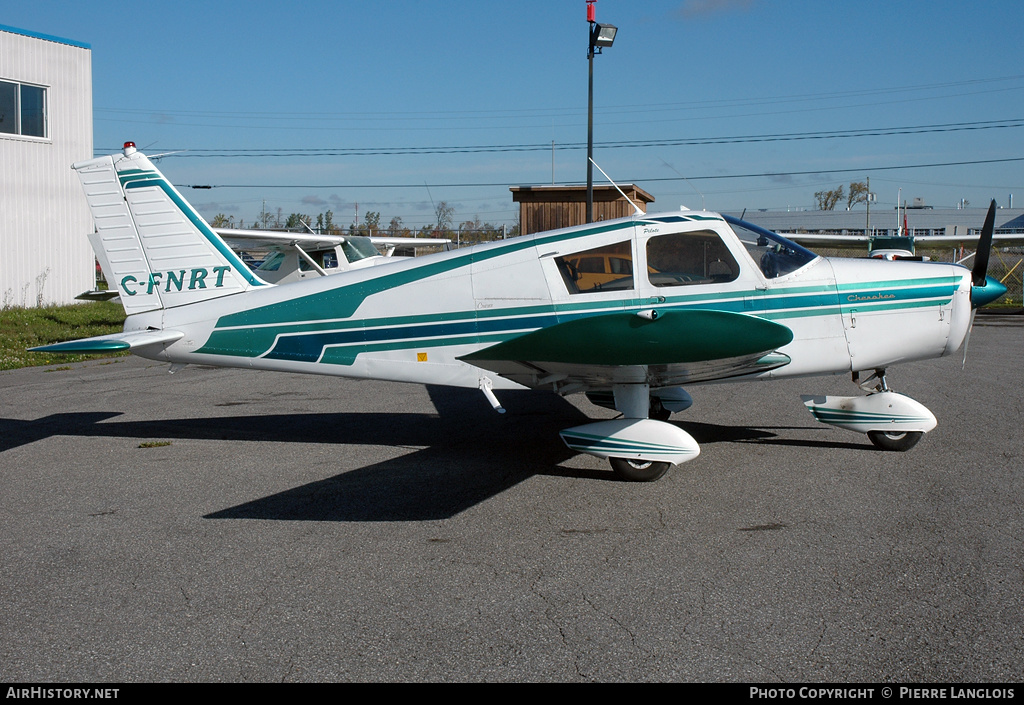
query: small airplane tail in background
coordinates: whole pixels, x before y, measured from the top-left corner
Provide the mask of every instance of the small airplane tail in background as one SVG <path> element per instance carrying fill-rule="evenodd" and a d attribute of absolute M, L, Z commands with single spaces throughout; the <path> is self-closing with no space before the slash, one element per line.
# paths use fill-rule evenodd
<path fill-rule="evenodd" d="M 122 155 L 111 155 L 73 164 L 80 178 L 97 230 L 89 238 L 110 287 L 116 287 L 127 315 L 169 308 L 242 292 L 268 284 L 257 278 L 156 168 L 131 142 L 126 142 Z"/>

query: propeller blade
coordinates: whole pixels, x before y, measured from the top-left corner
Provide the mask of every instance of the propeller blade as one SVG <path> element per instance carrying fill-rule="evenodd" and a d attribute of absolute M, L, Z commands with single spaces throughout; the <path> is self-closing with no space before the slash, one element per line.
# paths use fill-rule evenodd
<path fill-rule="evenodd" d="M 988 264 L 993 238 L 996 203 L 993 198 L 987 214 L 977 248 L 977 252 L 972 272 L 972 284 L 982 288 L 986 282 Z"/>
<path fill-rule="evenodd" d="M 972 310 L 1001 298 L 1006 292 L 1006 287 L 1002 283 L 987 275 L 987 270 L 993 239 L 996 202 L 992 200 L 982 231 L 975 256 L 975 262 L 971 274 L 972 279 L 971 298 Z"/>

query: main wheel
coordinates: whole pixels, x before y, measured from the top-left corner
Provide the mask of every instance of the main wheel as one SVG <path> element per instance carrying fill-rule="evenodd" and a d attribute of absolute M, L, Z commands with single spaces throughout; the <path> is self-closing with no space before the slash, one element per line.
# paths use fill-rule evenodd
<path fill-rule="evenodd" d="M 908 450 L 917 444 L 923 435 L 923 432 L 903 432 L 881 431 L 869 431 L 867 434 L 873 445 L 883 450 L 903 452 Z"/>
<path fill-rule="evenodd" d="M 613 470 L 620 479 L 635 482 L 652 482 L 661 478 L 668 470 L 670 463 L 666 462 L 643 461 L 639 460 L 619 458 L 608 458 Z"/>

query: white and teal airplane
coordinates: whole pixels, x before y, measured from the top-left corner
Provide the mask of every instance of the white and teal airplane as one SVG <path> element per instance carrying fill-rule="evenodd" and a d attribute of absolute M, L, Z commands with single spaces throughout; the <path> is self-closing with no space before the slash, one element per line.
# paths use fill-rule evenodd
<path fill-rule="evenodd" d="M 528 387 L 566 395 L 585 391 L 593 402 L 616 409 L 621 416 L 568 429 L 559 434 L 570 449 L 607 459 L 621 478 L 648 482 L 700 454 L 696 440 L 666 418 L 692 404 L 685 386 L 720 381 L 849 374 L 865 393 L 849 397 L 804 396 L 804 402 L 819 421 L 867 434 L 877 447 L 906 451 L 937 423 L 922 404 L 888 389 L 884 373 L 892 364 L 953 354 L 966 342 L 976 308 L 1001 296 L 1006 288 L 986 275 L 988 246 L 972 271 L 954 264 L 823 258 L 769 231 L 716 213 L 689 211 L 627 217 L 412 258 L 394 258 L 383 264 L 286 284 L 272 285 L 251 271 L 131 142 L 120 153 L 75 164 L 96 224 L 92 240 L 98 258 L 128 313 L 123 333 L 49 345 L 36 350 L 76 353 L 121 350 L 170 363 L 172 371 L 190 363 L 479 388 L 496 410 L 503 411 L 494 390 Z M 991 240 L 994 204 L 984 227 Z"/>

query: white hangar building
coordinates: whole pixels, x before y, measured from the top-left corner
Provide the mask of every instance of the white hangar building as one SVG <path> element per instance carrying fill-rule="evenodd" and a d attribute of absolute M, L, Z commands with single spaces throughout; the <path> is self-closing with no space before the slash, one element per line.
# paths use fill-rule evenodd
<path fill-rule="evenodd" d="M 93 130 L 91 49 L 88 44 L 0 25 L 0 306 L 7 307 L 73 302 L 75 296 L 95 287 L 95 261 L 87 236 L 94 226 L 80 183 L 70 164 L 93 157 Z"/>

